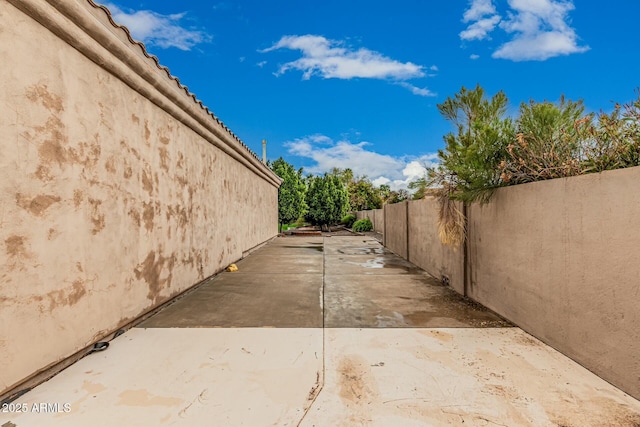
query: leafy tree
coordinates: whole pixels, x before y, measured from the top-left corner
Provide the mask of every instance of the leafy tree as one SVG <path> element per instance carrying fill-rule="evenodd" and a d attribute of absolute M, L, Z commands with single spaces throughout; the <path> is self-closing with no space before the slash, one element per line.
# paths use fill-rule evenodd
<path fill-rule="evenodd" d="M 383 202 L 383 204 L 389 203 L 388 201 L 390 198 L 392 194 L 392 190 L 388 184 L 383 184 L 378 187 L 378 193 L 380 197 Z"/>
<path fill-rule="evenodd" d="M 538 103 L 533 101 L 521 104 L 518 118 L 515 123 L 517 133 L 513 141 L 508 144 L 504 160 L 499 164 L 500 178 L 506 184 L 514 184 L 577 175 L 582 173 L 582 163 L 583 139 L 581 130 L 592 122 L 592 115 L 584 116 L 584 107 L 582 101 L 574 102 L 570 100 L 565 100 L 563 96 L 558 103 L 544 102 Z"/>
<path fill-rule="evenodd" d="M 598 115 L 597 124 L 587 126 L 583 131 L 586 142 L 584 152 L 584 173 L 593 172 L 627 167 L 640 166 L 640 88 L 635 101 L 622 105 L 616 103 L 613 111 L 609 115 L 601 111 Z"/>
<path fill-rule="evenodd" d="M 354 177 L 352 169 L 348 168 L 344 169 L 340 169 L 340 168 L 336 167 L 332 168 L 329 174 L 335 176 L 337 176 L 342 184 L 346 186 L 347 185 L 351 182 L 353 181 Z"/>
<path fill-rule="evenodd" d="M 349 203 L 352 209 L 359 210 L 378 209 L 382 207 L 383 201 L 380 196 L 380 192 L 365 176 L 349 183 L 347 189 L 348 189 Z"/>
<path fill-rule="evenodd" d="M 411 199 L 411 195 L 407 190 L 403 189 L 400 189 L 396 191 L 395 190 L 391 191 L 388 198 L 386 199 L 386 203 L 389 204 L 399 203 L 400 202 Z"/>
<path fill-rule="evenodd" d="M 330 225 L 339 222 L 346 214 L 350 209 L 348 194 L 348 192 L 345 186 L 339 178 L 334 176 L 329 176 L 329 186 L 332 196 L 334 205 L 332 211 L 332 215 Z"/>
<path fill-rule="evenodd" d="M 415 190 L 412 197 L 413 200 L 418 200 L 423 198 L 427 195 L 428 191 L 429 183 L 426 177 L 422 177 L 410 182 L 408 185 L 409 189 Z"/>
<path fill-rule="evenodd" d="M 488 100 L 480 84 L 470 91 L 464 87 L 456 94 L 437 106 L 442 116 L 454 125 L 456 132 L 447 133 L 444 138 L 446 145 L 445 150 L 439 150 L 440 166 L 429 170 L 430 180 L 446 188 L 450 198 L 466 201 L 487 201 L 493 189 L 501 185 L 500 174 L 498 168 L 500 162 L 507 153 L 507 147 L 515 135 L 512 120 L 505 117 L 508 100 L 504 92 L 500 91 Z"/>
<path fill-rule="evenodd" d="M 307 207 L 305 201 L 306 186 L 302 176 L 302 168 L 296 171 L 293 166 L 280 157 L 268 166 L 283 180 L 278 192 L 278 211 L 279 231 L 282 231 L 282 225 L 291 223 L 304 215 Z"/>
<path fill-rule="evenodd" d="M 338 177 L 334 175 L 325 174 L 322 176 L 311 177 L 308 191 L 306 197 L 306 202 L 308 206 L 307 218 L 313 223 L 322 226 L 323 230 L 326 230 L 330 224 L 338 223 L 346 213 L 348 209 L 348 197 L 344 186 Z"/>
<path fill-rule="evenodd" d="M 489 99 L 479 84 L 475 89 L 469 90 L 464 87 L 456 94 L 437 106 L 443 117 L 454 125 L 455 131 L 444 136 L 446 148 L 437 152 L 440 162 L 439 166 L 429 169 L 424 183 L 414 184 L 426 190 L 434 183 L 439 189 L 433 193 L 440 202 L 439 217 L 439 234 L 442 242 L 457 248 L 464 240 L 466 221 L 462 212 L 452 200 L 459 200 L 466 203 L 476 201 L 487 202 L 495 189 L 502 185 L 499 168 L 500 163 L 507 153 L 507 147 L 514 137 L 514 128 L 512 120 L 505 117 L 508 100 L 502 90 Z"/>

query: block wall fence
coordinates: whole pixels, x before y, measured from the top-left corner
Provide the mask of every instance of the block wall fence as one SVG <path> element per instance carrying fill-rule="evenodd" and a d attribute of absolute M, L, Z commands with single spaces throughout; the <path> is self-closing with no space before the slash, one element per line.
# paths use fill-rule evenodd
<path fill-rule="evenodd" d="M 280 181 L 257 157 L 139 44 L 132 41 L 127 30 L 114 24 L 108 11 L 89 0 L 10 0 L 0 2 L 0 179 L 0 396 L 71 356 L 217 272 L 277 234 L 277 193 Z"/>
<path fill-rule="evenodd" d="M 389 249 L 419 266 L 435 277 L 447 281 L 454 290 L 481 303 L 637 399 L 640 398 L 640 192 L 636 191 L 640 177 L 640 167 L 500 188 L 487 205 L 472 204 L 467 207 L 468 236 L 466 245 L 455 250 L 441 244 L 438 235 L 438 206 L 434 198 L 384 206 L 384 242 Z"/>

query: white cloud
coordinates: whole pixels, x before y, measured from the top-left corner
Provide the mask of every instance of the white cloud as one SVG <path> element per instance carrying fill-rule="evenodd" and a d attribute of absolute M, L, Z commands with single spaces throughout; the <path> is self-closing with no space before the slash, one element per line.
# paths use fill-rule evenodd
<path fill-rule="evenodd" d="M 469 5 L 463 16 L 463 23 L 473 22 L 463 31 L 459 35 L 462 40 L 481 40 L 488 38 L 488 34 L 493 31 L 498 23 L 500 22 L 501 18 L 496 12 L 495 6 L 493 4 L 492 0 L 472 0 Z"/>
<path fill-rule="evenodd" d="M 470 57 L 470 59 L 475 60 L 479 59 L 480 57 L 479 55 L 475 54 L 471 54 Z"/>
<path fill-rule="evenodd" d="M 471 0 L 469 7 L 465 12 L 463 16 L 463 22 L 478 21 L 483 17 L 487 15 L 492 15 L 496 14 L 496 10 L 493 4 L 492 0 Z"/>
<path fill-rule="evenodd" d="M 290 154 L 314 160 L 315 164 L 309 167 L 305 167 L 305 171 L 316 174 L 327 172 L 334 168 L 351 168 L 355 176 L 367 176 L 375 185 L 388 184 L 394 190 L 402 188 L 406 189 L 409 182 L 424 175 L 424 165 L 431 166 L 437 164 L 437 154 L 424 155 L 419 157 L 402 156 L 398 157 L 377 153 L 368 149 L 371 144 L 367 142 L 353 143 L 347 140 L 342 140 L 335 142 L 327 136 L 317 134 L 284 143 Z"/>
<path fill-rule="evenodd" d="M 261 68 L 264 67 L 265 64 L 266 66 L 267 62 L 268 61 L 261 61 L 255 64 L 257 65 L 257 66 Z"/>
<path fill-rule="evenodd" d="M 493 31 L 498 27 L 508 34 L 512 34 L 512 39 L 503 44 L 492 54 L 492 58 L 499 58 L 517 61 L 538 60 L 542 61 L 553 57 L 585 52 L 590 47 L 578 45 L 578 37 L 574 29 L 568 25 L 568 13 L 576 8 L 571 0 L 508 0 L 509 9 L 506 18 L 502 17 L 497 13 L 492 0 L 472 0 L 469 7 L 463 15 L 463 22 L 472 24 L 459 34 L 462 40 L 481 40 L 489 38 L 489 33 Z"/>
<path fill-rule="evenodd" d="M 496 58 L 510 59 L 515 61 L 536 60 L 545 60 L 552 57 L 584 52 L 590 49 L 586 46 L 579 46 L 576 31 L 567 24 L 567 14 L 575 8 L 571 1 L 564 2 L 549 0 L 509 0 L 509 4 L 515 13 L 511 14 L 508 20 L 501 22 L 501 28 L 510 33 L 514 33 L 514 38 L 500 47 L 492 56 Z"/>
<path fill-rule="evenodd" d="M 406 82 L 398 82 L 398 86 L 399 85 L 409 90 L 415 95 L 430 97 L 437 96 L 437 94 L 433 92 L 426 88 L 420 88 Z"/>
<path fill-rule="evenodd" d="M 291 69 L 303 71 L 303 79 L 308 79 L 315 74 L 325 78 L 352 79 L 350 78 L 397 79 L 402 80 L 426 76 L 422 66 L 407 62 L 403 63 L 385 56 L 377 52 L 362 48 L 355 50 L 344 47 L 344 43 L 336 41 L 329 40 L 324 37 L 315 35 L 305 35 L 301 36 L 284 36 L 275 45 L 260 52 L 267 52 L 284 48 L 294 50 L 299 50 L 302 54 L 302 58 L 283 64 L 277 74 L 282 74 Z"/>
<path fill-rule="evenodd" d="M 107 6 L 111 12 L 114 19 L 117 23 L 126 26 L 129 30 L 134 38 L 139 40 L 148 45 L 163 48 L 167 48 L 174 47 L 186 51 L 201 43 L 211 42 L 212 37 L 203 31 L 191 29 L 180 25 L 180 22 L 186 14 L 185 12 L 175 14 L 165 15 L 149 10 L 137 10 L 129 9 L 126 11 L 111 3 L 106 3 Z"/>
<path fill-rule="evenodd" d="M 482 40 L 488 37 L 488 34 L 493 31 L 501 19 L 498 15 L 495 15 L 490 17 L 481 19 L 468 26 L 468 28 L 459 34 L 460 38 L 464 40 Z"/>

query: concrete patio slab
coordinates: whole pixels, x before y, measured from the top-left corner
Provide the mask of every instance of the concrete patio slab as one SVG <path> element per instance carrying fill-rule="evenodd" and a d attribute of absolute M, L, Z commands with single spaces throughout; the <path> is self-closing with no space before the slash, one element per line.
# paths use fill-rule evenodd
<path fill-rule="evenodd" d="M 481 426 L 582 427 L 586 426 L 633 427 L 640 425 L 640 403 L 556 351 L 517 328 L 494 329 L 327 329 L 325 349 L 325 385 L 301 424 L 306 427 L 404 426 Z"/>
<path fill-rule="evenodd" d="M 30 409 L 25 413 L 0 413 L 0 425 L 23 427 L 89 426 L 94 427 L 135 426 L 296 426 L 322 381 L 322 329 L 140 329 L 136 327 L 116 339 L 107 351 L 88 356 L 21 398 L 18 402 Z M 53 412 L 53 407 L 42 412 L 32 411 L 42 403 L 58 404 L 59 412 Z M 66 413 L 64 404 L 69 405 Z"/>
<path fill-rule="evenodd" d="M 330 255 L 375 255 L 392 254 L 392 252 L 380 245 L 376 240 L 368 238 L 359 238 L 351 237 L 344 239 L 341 237 L 336 237 L 326 241 L 330 242 L 325 245 L 325 254 Z"/>
<path fill-rule="evenodd" d="M 383 254 L 379 255 L 325 255 L 325 272 L 327 276 L 344 274 L 351 275 L 357 274 L 364 275 L 388 275 L 407 274 L 426 275 L 426 272 L 413 264 L 393 254 Z"/>
<path fill-rule="evenodd" d="M 469 426 L 640 427 L 640 403 L 518 328 L 510 327 L 492 312 L 461 297 L 413 265 L 384 251 L 376 240 L 359 236 L 323 238 L 279 237 L 238 263 L 240 272 L 219 274 L 112 342 L 108 350 L 88 356 L 13 402 L 28 409 L 26 413 L 0 413 L 0 427 L 61 426 L 321 426 Z M 47 411 L 34 412 L 42 403 Z"/>
<path fill-rule="evenodd" d="M 323 259 L 322 255 L 305 255 L 275 254 L 267 249 L 264 251 L 246 258 L 236 263 L 239 269 L 237 273 L 243 274 L 248 273 L 274 274 L 291 273 L 301 274 L 314 273 L 322 275 L 323 269 Z"/>
<path fill-rule="evenodd" d="M 325 309 L 325 327 L 334 328 L 344 327 L 361 328 L 435 327 L 495 327 L 514 326 L 489 310 L 462 297 L 430 276 L 406 274 L 386 275 L 345 275 L 335 274 L 326 276 L 324 293 Z"/>
<path fill-rule="evenodd" d="M 322 289 L 323 281 L 322 274 L 278 274 L 238 273 L 221 274 L 147 320 L 138 326 L 151 328 L 156 327 L 188 328 L 201 327 L 256 327 L 307 328 L 322 327 Z"/>

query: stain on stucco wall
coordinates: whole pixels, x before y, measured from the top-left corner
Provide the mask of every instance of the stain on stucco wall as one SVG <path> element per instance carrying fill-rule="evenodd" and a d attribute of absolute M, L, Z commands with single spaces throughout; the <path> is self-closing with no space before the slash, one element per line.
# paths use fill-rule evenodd
<path fill-rule="evenodd" d="M 175 98 L 175 83 L 166 76 L 166 87 L 143 82 L 136 88 L 129 83 L 139 77 L 130 70 L 119 74 L 106 68 L 120 66 L 114 55 L 98 65 L 80 47 L 102 49 L 90 34 L 74 35 L 73 46 L 45 26 L 63 16 L 56 8 L 71 7 L 77 0 L 64 0 L 42 8 L 48 15 L 44 26 L 21 9 L 21 1 L 0 2 L 0 63 L 12 63 L 0 85 L 0 136 L 0 206 L 0 350 L 5 368 L 0 373 L 0 394 L 28 376 L 80 350 L 108 332 L 183 291 L 240 258 L 244 252 L 277 234 L 277 178 L 188 95 L 179 95 L 194 106 L 193 111 L 181 109 L 174 103 L 159 103 L 160 92 Z M 108 23 L 105 12 L 79 0 L 72 17 L 90 26 L 98 15 Z M 140 50 L 113 28 L 113 45 Z M 138 52 L 133 60 L 146 61 Z"/>

